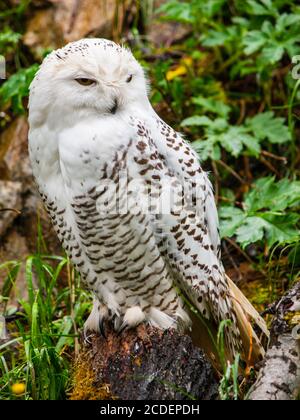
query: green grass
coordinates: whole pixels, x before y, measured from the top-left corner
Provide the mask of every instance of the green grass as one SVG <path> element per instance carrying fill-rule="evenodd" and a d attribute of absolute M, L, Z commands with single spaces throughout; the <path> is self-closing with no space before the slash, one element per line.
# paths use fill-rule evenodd
<path fill-rule="evenodd" d="M 26 291 L 29 297 L 21 301 L 18 308 L 10 308 L 8 291 L 13 290 L 18 272 L 22 265 L 16 262 L 11 262 L 1 265 L 0 269 L 8 272 L 1 299 L 6 308 L 5 315 L 15 320 L 6 324 L 9 339 L 0 346 L 0 399 L 17 399 L 49 400 L 65 399 L 70 385 L 70 370 L 75 353 L 78 349 L 79 330 L 90 308 L 90 302 L 89 295 L 80 289 L 78 276 L 74 274 L 67 259 L 62 257 L 52 257 L 40 255 L 35 255 L 27 257 L 25 265 Z M 25 391 L 21 396 L 17 396 L 12 393 L 12 386 L 19 383 L 25 384 Z M 67 284 L 58 286 L 58 281 L 61 277 L 64 270 Z"/>

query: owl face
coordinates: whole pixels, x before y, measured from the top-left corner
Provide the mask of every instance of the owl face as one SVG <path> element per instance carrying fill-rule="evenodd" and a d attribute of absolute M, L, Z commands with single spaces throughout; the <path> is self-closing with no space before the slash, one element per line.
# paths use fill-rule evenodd
<path fill-rule="evenodd" d="M 32 117 L 39 119 L 52 116 L 54 120 L 59 116 L 66 119 L 79 113 L 81 117 L 85 114 L 90 116 L 94 114 L 105 116 L 115 115 L 129 106 L 140 106 L 147 101 L 147 82 L 142 68 L 130 51 L 110 41 L 99 39 L 87 39 L 69 44 L 63 48 L 53 52 L 45 59 L 30 88 L 30 109 Z M 40 95 L 35 95 L 37 90 Z"/>

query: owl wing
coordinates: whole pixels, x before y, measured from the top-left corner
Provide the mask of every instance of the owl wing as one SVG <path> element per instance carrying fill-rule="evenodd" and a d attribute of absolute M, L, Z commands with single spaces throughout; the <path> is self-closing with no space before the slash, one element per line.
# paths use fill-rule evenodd
<path fill-rule="evenodd" d="M 218 230 L 218 219 L 210 182 L 201 168 L 196 154 L 183 139 L 162 121 L 157 119 L 152 130 L 147 130 L 142 121 L 136 121 L 137 132 L 140 139 L 137 143 L 140 147 L 138 154 L 134 159 L 136 163 L 140 165 L 139 174 L 145 178 L 151 186 L 151 195 L 156 197 L 156 208 L 152 206 L 150 210 L 153 221 L 153 226 L 160 249 L 181 288 L 192 302 L 201 312 L 204 317 L 208 319 L 213 318 L 216 322 L 229 318 L 235 323 L 234 313 L 228 293 L 228 286 L 223 267 L 219 257 L 220 245 Z"/>
<path fill-rule="evenodd" d="M 141 144 L 145 145 L 139 152 L 139 157 L 134 159 L 142 166 L 140 172 L 148 181 L 154 196 L 159 198 L 158 208 L 151 208 L 153 227 L 160 250 L 168 265 L 182 292 L 199 311 L 203 317 L 214 322 L 218 325 L 222 320 L 231 320 L 231 326 L 227 329 L 228 353 L 234 355 L 238 350 L 245 354 L 243 347 L 248 349 L 252 346 L 249 342 L 249 330 L 257 347 L 257 354 L 263 354 L 263 349 L 248 320 L 248 315 L 267 333 L 264 321 L 241 293 L 238 297 L 237 290 L 227 276 L 220 258 L 220 244 L 218 216 L 211 185 L 206 173 L 202 169 L 195 151 L 190 147 L 180 135 L 158 118 L 154 118 L 152 130 L 148 131 L 141 121 L 137 122 L 137 129 Z M 163 195 L 166 189 L 168 194 Z"/>

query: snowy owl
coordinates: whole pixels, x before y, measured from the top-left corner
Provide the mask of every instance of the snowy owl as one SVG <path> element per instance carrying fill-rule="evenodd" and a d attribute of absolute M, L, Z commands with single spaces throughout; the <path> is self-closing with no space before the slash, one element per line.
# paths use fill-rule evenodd
<path fill-rule="evenodd" d="M 43 62 L 30 88 L 29 113 L 29 151 L 34 175 L 41 195 L 63 247 L 81 276 L 83 283 L 94 295 L 93 309 L 85 325 L 85 330 L 105 334 L 105 324 L 110 322 L 116 331 L 126 330 L 144 322 L 161 329 L 175 328 L 201 338 L 208 327 L 216 331 L 221 321 L 230 320 L 226 330 L 226 345 L 229 359 L 239 352 L 245 360 L 258 360 L 265 352 L 250 323 L 251 319 L 267 335 L 265 323 L 248 301 L 226 275 L 221 260 L 217 213 L 210 181 L 200 165 L 198 156 L 186 140 L 169 126 L 155 113 L 148 99 L 148 83 L 142 68 L 129 50 L 110 41 L 102 39 L 83 39 L 51 53 Z"/>

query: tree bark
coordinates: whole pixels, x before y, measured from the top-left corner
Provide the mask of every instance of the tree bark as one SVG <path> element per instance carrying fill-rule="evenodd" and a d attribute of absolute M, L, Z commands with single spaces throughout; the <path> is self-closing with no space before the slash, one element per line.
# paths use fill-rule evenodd
<path fill-rule="evenodd" d="M 106 339 L 94 334 L 90 339 L 90 344 L 84 344 L 76 364 L 74 379 L 75 386 L 72 392 L 71 399 L 76 400 L 99 400 L 108 399 L 135 400 L 212 400 L 218 398 L 218 381 L 213 368 L 201 350 L 193 346 L 191 339 L 187 336 L 183 336 L 172 330 L 163 332 L 153 328 L 141 325 L 136 330 L 126 331 L 120 337 L 114 331 L 109 331 Z"/>
<path fill-rule="evenodd" d="M 270 312 L 275 316 L 271 328 L 271 339 L 270 346 L 265 358 L 263 366 L 259 374 L 257 381 L 250 391 L 247 399 L 254 400 L 294 400 L 300 397 L 300 283 L 297 283 L 287 294 L 270 308 Z"/>

